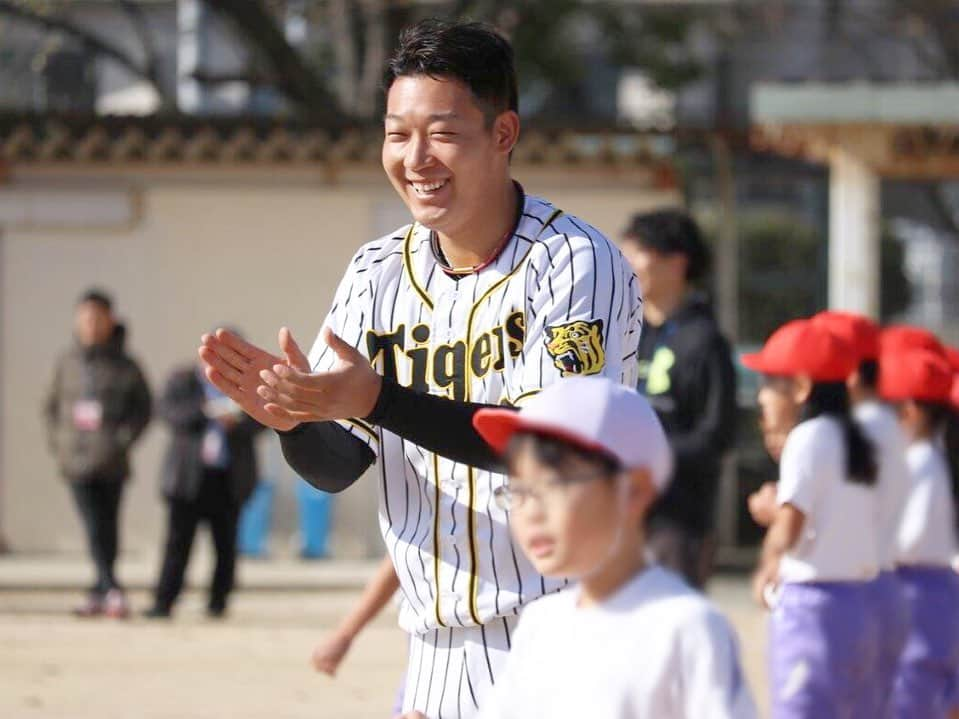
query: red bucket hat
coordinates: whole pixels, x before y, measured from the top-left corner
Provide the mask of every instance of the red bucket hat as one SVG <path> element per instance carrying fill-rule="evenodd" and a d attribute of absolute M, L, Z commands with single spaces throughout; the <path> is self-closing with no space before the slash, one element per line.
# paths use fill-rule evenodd
<path fill-rule="evenodd" d="M 945 346 L 944 349 L 946 357 L 951 366 L 955 372 L 959 373 L 959 349 L 951 346 Z"/>
<path fill-rule="evenodd" d="M 941 354 L 945 354 L 943 345 L 935 334 L 923 328 L 906 325 L 895 325 L 883 329 L 880 334 L 880 353 L 884 360 L 886 354 L 901 352 L 911 349 L 924 349 Z"/>
<path fill-rule="evenodd" d="M 847 342 L 824 326 L 811 320 L 794 320 L 782 326 L 772 334 L 759 352 L 742 356 L 742 364 L 757 372 L 768 375 L 790 376 L 807 375 L 815 382 L 841 382 L 846 380 L 858 366 L 858 355 Z"/>
<path fill-rule="evenodd" d="M 928 349 L 918 348 L 884 355 L 880 367 L 879 393 L 885 399 L 891 401 L 918 400 L 933 402 L 950 403 L 955 373 L 943 354 Z"/>
<path fill-rule="evenodd" d="M 816 324 L 821 325 L 847 342 L 858 355 L 860 362 L 868 360 L 877 360 L 880 352 L 880 329 L 878 325 L 866 316 L 848 312 L 832 311 L 824 311 L 815 315 L 811 320 Z"/>
<path fill-rule="evenodd" d="M 951 397 L 951 403 L 956 410 L 959 410 L 959 349 L 951 346 L 945 346 L 946 357 L 952 368 L 954 373 Z"/>

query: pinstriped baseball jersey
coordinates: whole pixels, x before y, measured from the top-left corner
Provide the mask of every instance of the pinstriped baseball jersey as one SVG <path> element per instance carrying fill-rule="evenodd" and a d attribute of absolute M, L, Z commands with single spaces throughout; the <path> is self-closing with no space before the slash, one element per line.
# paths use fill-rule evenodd
<path fill-rule="evenodd" d="M 369 359 L 380 373 L 414 389 L 462 401 L 516 405 L 549 383 L 574 374 L 603 374 L 633 385 L 642 318 L 640 289 L 632 271 L 616 247 L 597 230 L 540 199 L 526 196 L 516 230 L 495 262 L 479 272 L 455 279 L 440 269 L 429 229 L 415 224 L 362 247 L 352 259 L 325 323 Z M 341 423 L 377 454 L 380 489 L 380 525 L 406 597 L 399 622 L 408 632 L 422 633 L 439 628 L 482 625 L 494 618 L 517 613 L 523 604 L 562 587 L 564 582 L 542 578 L 510 541 L 508 516 L 493 502 L 493 492 L 505 477 L 451 461 L 358 419 Z M 327 370 L 336 362 L 333 352 L 318 338 L 309 355 L 314 370 Z"/>

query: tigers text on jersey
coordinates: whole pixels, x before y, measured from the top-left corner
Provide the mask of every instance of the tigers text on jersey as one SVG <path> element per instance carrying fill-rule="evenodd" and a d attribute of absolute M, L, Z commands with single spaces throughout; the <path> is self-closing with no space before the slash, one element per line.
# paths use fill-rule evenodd
<path fill-rule="evenodd" d="M 477 273 L 455 279 L 443 272 L 431 247 L 431 231 L 415 224 L 359 249 L 339 287 L 326 324 L 368 358 L 380 373 L 412 388 L 460 401 L 517 405 L 546 385 L 565 376 L 603 374 L 634 386 L 637 349 L 642 320 L 640 289 L 631 269 L 615 246 L 595 229 L 538 198 L 526 197 L 514 235 L 494 263 Z M 380 523 L 386 545 L 393 558 L 405 597 L 400 623 L 408 632 L 421 633 L 443 627 L 483 625 L 494 617 L 515 613 L 527 602 L 564 585 L 541 577 L 510 541 L 507 515 L 497 508 L 492 493 L 505 477 L 444 459 L 389 432 L 356 420 L 342 423 L 378 455 L 380 486 Z M 336 357 L 320 338 L 309 355 L 314 371 L 330 369 Z"/>

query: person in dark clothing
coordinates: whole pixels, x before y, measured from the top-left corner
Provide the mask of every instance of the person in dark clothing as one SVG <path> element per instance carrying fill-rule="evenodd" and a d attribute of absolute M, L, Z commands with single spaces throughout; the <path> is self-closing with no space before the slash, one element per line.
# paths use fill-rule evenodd
<path fill-rule="evenodd" d="M 733 442 L 736 419 L 736 378 L 728 342 L 722 335 L 706 297 L 694 287 L 708 272 L 709 253 L 693 220 L 684 213 L 673 209 L 635 215 L 623 236 L 623 252 L 636 273 L 644 293 L 644 327 L 639 346 L 639 390 L 644 391 L 663 424 L 677 461 L 671 486 L 652 511 L 647 525 L 648 545 L 655 560 L 683 574 L 692 585 L 703 588 L 711 572 L 715 542 L 713 537 L 715 508 L 722 458 Z"/>
<path fill-rule="evenodd" d="M 204 378 L 199 366 L 191 365 L 174 371 L 168 380 L 159 407 L 159 414 L 170 426 L 172 436 L 163 464 L 161 483 L 163 496 L 168 506 L 167 536 L 160 574 L 156 585 L 153 606 L 145 615 L 154 618 L 168 618 L 182 589 L 191 549 L 198 525 L 203 521 L 209 525 L 217 558 L 209 591 L 208 614 L 217 618 L 224 615 L 234 582 L 237 528 L 240 510 L 255 488 L 258 474 L 253 437 L 264 427 L 248 416 Z"/>
<path fill-rule="evenodd" d="M 98 290 L 89 290 L 78 301 L 75 312 L 76 344 L 58 360 L 44 410 L 49 443 L 61 473 L 68 481 L 81 518 L 96 571 L 96 579 L 85 602 L 74 611 L 82 617 L 105 613 L 115 618 L 128 615 L 128 604 L 113 570 L 118 551 L 119 510 L 124 484 L 130 473 L 128 453 L 149 422 L 151 407 L 150 391 L 139 366 L 124 350 L 125 328 L 115 320 L 110 297 Z"/>

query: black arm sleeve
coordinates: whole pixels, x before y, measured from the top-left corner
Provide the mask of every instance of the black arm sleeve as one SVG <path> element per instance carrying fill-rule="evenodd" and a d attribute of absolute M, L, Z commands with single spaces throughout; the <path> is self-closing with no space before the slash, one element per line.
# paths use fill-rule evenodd
<path fill-rule="evenodd" d="M 393 380 L 384 377 L 380 395 L 372 412 L 366 419 L 399 436 L 434 453 L 460 463 L 495 472 L 502 472 L 504 468 L 499 458 L 474 429 L 472 422 L 473 416 L 478 410 L 492 405 L 455 401 L 421 392 L 401 386 Z"/>
<path fill-rule="evenodd" d="M 333 422 L 303 423 L 289 432 L 278 432 L 284 457 L 292 469 L 313 486 L 326 492 L 337 493 L 352 485 L 373 463 L 375 456 L 368 446 L 341 426 Z"/>

